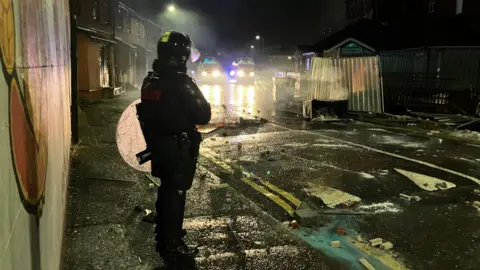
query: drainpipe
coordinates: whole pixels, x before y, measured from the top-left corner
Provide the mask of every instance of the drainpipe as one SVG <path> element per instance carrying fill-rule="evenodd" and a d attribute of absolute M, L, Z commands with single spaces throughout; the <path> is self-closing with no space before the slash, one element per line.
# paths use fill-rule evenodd
<path fill-rule="evenodd" d="M 79 141 L 78 113 L 78 84 L 77 86 L 78 78 L 78 60 L 77 37 L 77 5 L 76 0 L 70 0 L 70 6 L 69 4 L 70 14 L 70 31 L 71 37 L 70 41 L 71 49 L 71 126 L 72 144 L 77 144 Z"/>
<path fill-rule="evenodd" d="M 116 84 L 116 80 L 115 53 L 115 49 L 116 43 L 110 44 L 111 48 L 109 50 L 110 66 L 109 68 L 110 72 L 111 86 L 113 87 L 113 91 L 115 91 Z M 116 26 L 115 15 L 118 8 L 118 1 L 116 0 L 111 0 L 110 3 L 110 16 L 109 16 L 112 23 L 112 40 L 115 41 L 116 33 Z"/>

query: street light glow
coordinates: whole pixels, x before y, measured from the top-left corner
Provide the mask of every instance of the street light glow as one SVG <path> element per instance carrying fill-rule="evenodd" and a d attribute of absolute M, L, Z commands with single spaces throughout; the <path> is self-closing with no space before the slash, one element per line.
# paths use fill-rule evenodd
<path fill-rule="evenodd" d="M 176 10 L 175 5 L 172 4 L 168 6 L 168 11 L 173 12 Z"/>
<path fill-rule="evenodd" d="M 256 47 L 253 45 L 251 45 L 250 48 L 253 49 Z"/>
<path fill-rule="evenodd" d="M 256 40 L 260 40 L 261 36 L 260 38 L 260 35 L 256 35 Z"/>

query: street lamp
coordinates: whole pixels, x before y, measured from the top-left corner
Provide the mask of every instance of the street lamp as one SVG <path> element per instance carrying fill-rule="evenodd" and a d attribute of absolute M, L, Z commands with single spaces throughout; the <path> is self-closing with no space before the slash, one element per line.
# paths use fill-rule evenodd
<path fill-rule="evenodd" d="M 256 47 L 253 45 L 251 45 L 250 48 L 253 49 Z"/>
<path fill-rule="evenodd" d="M 260 38 L 260 35 L 256 35 L 256 40 L 260 40 L 261 36 Z"/>
<path fill-rule="evenodd" d="M 175 12 L 176 8 L 175 5 L 171 4 L 168 6 L 168 11 L 171 12 Z"/>

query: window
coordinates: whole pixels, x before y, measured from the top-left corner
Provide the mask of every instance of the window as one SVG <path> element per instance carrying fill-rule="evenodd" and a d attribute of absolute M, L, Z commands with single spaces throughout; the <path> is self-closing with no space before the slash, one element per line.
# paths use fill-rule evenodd
<path fill-rule="evenodd" d="M 102 4 L 101 11 L 101 19 L 103 24 L 108 24 L 110 22 L 110 18 L 109 5 L 108 1 L 103 1 L 104 3 Z"/>
<path fill-rule="evenodd" d="M 124 18 L 123 20 L 124 14 L 123 10 L 119 8 L 118 11 L 118 13 L 116 23 L 116 28 L 120 30 L 124 29 L 123 28 Z"/>
<path fill-rule="evenodd" d="M 139 27 L 140 25 L 139 34 L 142 39 L 143 38 L 145 37 L 145 27 L 143 23 L 140 23 Z"/>
<path fill-rule="evenodd" d="M 136 18 L 131 18 L 131 25 L 130 23 L 131 28 L 131 32 L 132 34 L 137 36 L 139 35 L 138 28 L 139 28 L 138 23 L 139 25 L 138 20 L 134 19 Z"/>
<path fill-rule="evenodd" d="M 123 27 L 124 31 L 128 32 L 129 33 L 131 32 L 130 23 L 130 17 L 128 13 L 124 9 L 123 11 Z"/>
<path fill-rule="evenodd" d="M 429 13 L 433 13 L 437 10 L 435 10 L 436 4 L 436 0 L 430 0 L 429 5 Z"/>
<path fill-rule="evenodd" d="M 93 21 L 94 20 L 98 20 L 99 18 L 99 5 L 98 1 L 93 1 L 92 14 Z"/>

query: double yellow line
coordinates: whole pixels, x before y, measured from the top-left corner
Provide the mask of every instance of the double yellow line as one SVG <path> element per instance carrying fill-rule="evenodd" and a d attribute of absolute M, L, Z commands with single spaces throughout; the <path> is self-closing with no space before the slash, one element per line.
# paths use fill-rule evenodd
<path fill-rule="evenodd" d="M 257 181 L 252 180 L 248 173 L 247 174 L 245 169 L 238 165 L 233 165 L 242 171 L 243 176 L 240 178 L 243 182 L 262 194 L 263 195 L 274 202 L 282 208 L 291 216 L 293 216 L 295 210 L 292 206 L 298 207 L 300 204 L 300 200 L 298 199 L 290 193 L 281 189 L 267 181 L 261 179 L 257 177 L 255 178 Z M 221 159 L 218 154 L 210 149 L 206 148 L 202 148 L 201 151 L 202 156 L 203 156 L 230 173 L 234 173 L 234 168 Z M 280 197 L 281 196 L 286 199 L 286 201 Z M 228 159 L 223 159 L 228 161 Z"/>

